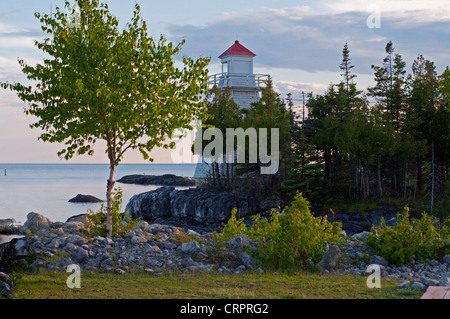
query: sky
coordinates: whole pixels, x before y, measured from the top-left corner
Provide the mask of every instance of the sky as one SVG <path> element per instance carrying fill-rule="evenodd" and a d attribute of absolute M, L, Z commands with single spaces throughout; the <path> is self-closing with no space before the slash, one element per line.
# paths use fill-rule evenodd
<path fill-rule="evenodd" d="M 275 88 L 283 97 L 288 93 L 292 93 L 296 103 L 301 103 L 301 91 L 322 94 L 331 83 L 338 83 L 341 79 L 339 65 L 342 59 L 342 47 L 348 42 L 358 89 L 365 90 L 374 84 L 372 65 L 381 65 L 386 43 L 392 40 L 396 53 L 400 54 L 407 64 L 408 72 L 415 58 L 420 54 L 435 63 L 437 72 L 441 74 L 450 63 L 450 0 L 338 0 L 334 1 L 248 0 L 209 1 L 205 0 L 179 0 L 153 1 L 106 0 L 112 13 L 117 16 L 122 26 L 131 19 L 135 1 L 141 5 L 141 14 L 148 24 L 150 35 L 157 38 L 163 33 L 169 40 L 178 44 L 183 38 L 186 42 L 181 53 L 194 59 L 204 55 L 213 58 L 209 67 L 210 74 L 220 73 L 220 61 L 217 57 L 237 40 L 257 55 L 254 59 L 254 73 L 271 75 Z M 24 0 L 8 1 L 2 0 L 0 10 L 0 82 L 22 82 L 25 78 L 16 62 L 19 57 L 31 65 L 42 61 L 43 55 L 32 42 L 43 38 L 39 22 L 34 16 L 35 12 L 51 12 L 56 6 L 64 7 L 64 0 Z M 0 163 L 108 163 L 102 143 L 98 143 L 94 157 L 80 156 L 67 161 L 59 159 L 56 154 L 63 146 L 37 141 L 41 131 L 28 128 L 36 119 L 25 115 L 23 111 L 27 106 L 11 92 L 0 89 Z M 156 163 L 173 163 L 171 151 L 156 149 L 151 153 Z M 123 163 L 146 163 L 136 151 L 126 154 Z"/>

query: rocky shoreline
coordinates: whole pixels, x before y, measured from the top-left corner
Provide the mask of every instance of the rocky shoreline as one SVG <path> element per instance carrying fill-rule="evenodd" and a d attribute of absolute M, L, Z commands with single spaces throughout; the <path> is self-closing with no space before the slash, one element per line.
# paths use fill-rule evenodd
<path fill-rule="evenodd" d="M 127 184 L 148 185 L 174 186 L 184 187 L 195 186 L 196 182 L 193 180 L 179 176 L 171 174 L 157 175 L 141 175 L 135 174 L 137 175 L 130 175 L 124 176 L 116 181 L 119 183 Z"/>
<path fill-rule="evenodd" d="M 21 231 L 28 234 L 28 236 L 0 246 L 0 262 L 4 257 L 5 247 L 14 247 L 19 258 L 31 254 L 37 257 L 30 265 L 37 271 L 42 268 L 64 272 L 70 264 L 77 264 L 84 270 L 111 272 L 121 274 L 132 270 L 143 271 L 157 275 L 191 272 L 198 273 L 209 273 L 214 271 L 220 274 L 253 272 L 260 273 L 265 272 L 251 255 L 259 245 L 244 235 L 240 235 L 218 247 L 214 244 L 212 229 L 203 229 L 199 226 L 195 230 L 167 224 L 140 222 L 138 226 L 125 235 L 112 238 L 92 237 L 86 236 L 86 215 L 80 215 L 70 219 L 66 222 L 53 222 L 44 216 L 34 213 L 30 213 Z M 346 242 L 341 248 L 333 245 L 328 247 L 322 261 L 315 266 L 325 273 L 368 275 L 366 271 L 369 264 L 380 264 L 382 277 L 400 280 L 404 280 L 403 286 L 407 285 L 424 289 L 430 285 L 449 286 L 450 272 L 450 255 L 446 255 L 443 262 L 429 260 L 423 263 L 415 262 L 401 267 L 391 266 L 381 257 L 373 255 L 372 249 L 364 244 L 369 232 L 363 232 L 349 236 L 342 232 Z M 56 255 L 63 257 L 56 261 L 47 261 Z"/>

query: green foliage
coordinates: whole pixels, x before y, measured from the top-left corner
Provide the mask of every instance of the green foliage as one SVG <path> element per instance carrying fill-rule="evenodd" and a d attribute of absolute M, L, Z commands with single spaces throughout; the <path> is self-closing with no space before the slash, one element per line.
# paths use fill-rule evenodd
<path fill-rule="evenodd" d="M 123 193 L 120 187 L 111 192 L 113 197 L 112 202 L 111 216 L 112 218 L 112 237 L 119 235 L 122 235 L 127 233 L 137 226 L 142 219 L 132 219 L 128 214 L 128 212 L 124 213 L 122 211 L 122 199 Z M 96 212 L 89 209 L 88 212 L 88 223 L 87 225 L 89 234 L 92 236 L 100 236 L 105 237 L 107 236 L 106 217 L 106 208 L 104 204 L 102 204 L 100 209 Z"/>
<path fill-rule="evenodd" d="M 184 40 L 178 44 L 171 43 L 162 35 L 157 39 L 149 36 L 147 23 L 141 15 L 140 6 L 136 3 L 131 21 L 120 31 L 118 19 L 109 11 L 108 5 L 97 0 L 75 0 L 80 10 L 79 26 L 70 27 L 71 18 L 64 8 L 57 7 L 55 14 L 35 13 L 45 35 L 43 41 L 35 41 L 36 47 L 48 58 L 34 67 L 19 59 L 21 69 L 31 83 L 0 83 L 0 87 L 14 91 L 20 99 L 30 106 L 24 111 L 38 120 L 29 126 L 42 130 L 39 139 L 45 142 L 66 144 L 57 156 L 69 159 L 76 155 L 93 155 L 96 143 L 100 140 L 105 141 L 105 149 L 110 165 L 110 178 L 107 185 L 107 209 L 108 237 L 110 237 L 110 201 L 115 167 L 122 161 L 125 152 L 131 149 L 139 151 L 144 159 L 152 160 L 149 155 L 154 147 L 175 148 L 175 143 L 166 137 L 176 138 L 177 129 L 193 129 L 192 123 L 196 119 L 204 119 L 205 105 L 202 96 L 206 93 L 208 74 L 207 66 L 211 58 L 201 58 L 194 60 L 184 55 L 181 59 L 181 69 L 176 66 L 175 59 L 181 52 Z M 66 10 L 71 6 L 70 1 L 65 1 Z"/>
<path fill-rule="evenodd" d="M 233 209 L 231 213 L 231 215 L 232 215 L 227 224 L 222 231 L 222 235 L 221 239 L 222 241 L 226 241 L 230 240 L 240 234 L 247 234 L 248 232 L 246 225 L 244 223 L 244 219 L 242 218 L 239 219 L 236 217 L 237 209 Z"/>
<path fill-rule="evenodd" d="M 309 203 L 299 192 L 290 207 L 286 207 L 283 211 L 273 210 L 271 216 L 270 221 L 266 218 L 262 218 L 259 216 L 254 217 L 254 224 L 248 229 L 244 224 L 242 219 L 235 219 L 235 212 L 224 230 L 223 240 L 228 240 L 237 236 L 238 234 L 243 233 L 253 240 L 258 241 L 259 247 L 256 252 L 256 256 L 263 266 L 269 268 L 282 270 L 301 269 L 306 269 L 310 266 L 312 262 L 316 263 L 322 258 L 324 251 L 324 242 L 333 243 L 338 243 L 341 227 L 341 223 L 329 223 L 326 217 L 314 217 L 309 210 Z"/>
<path fill-rule="evenodd" d="M 415 260 L 423 260 L 427 258 L 436 259 L 442 259 L 445 254 L 449 252 L 450 246 L 447 241 L 450 237 L 449 230 L 445 225 L 440 228 L 436 227 L 433 220 L 424 213 L 421 219 L 412 219 L 410 222 L 409 213 L 409 209 L 405 206 L 404 212 L 397 215 L 397 224 L 393 227 L 386 226 L 384 219 L 383 219 L 380 227 L 373 227 L 372 232 L 369 236 L 367 241 L 367 245 L 375 249 L 376 253 L 386 259 L 390 264 L 399 265 L 407 264 Z"/>

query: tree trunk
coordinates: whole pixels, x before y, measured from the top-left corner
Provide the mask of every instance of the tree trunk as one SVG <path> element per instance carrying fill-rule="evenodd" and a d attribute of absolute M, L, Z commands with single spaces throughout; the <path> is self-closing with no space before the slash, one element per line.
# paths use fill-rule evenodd
<path fill-rule="evenodd" d="M 110 174 L 109 178 L 107 182 L 107 191 L 106 195 L 107 203 L 107 209 L 106 224 L 107 238 L 111 238 L 112 236 L 112 213 L 111 215 L 112 207 L 112 191 L 114 187 L 115 183 L 114 177 L 115 175 L 115 163 L 111 159 L 110 164 Z"/>
<path fill-rule="evenodd" d="M 434 155 L 434 139 L 432 142 L 432 178 L 431 193 L 431 197 L 430 214 L 434 213 L 433 212 L 434 192 L 435 176 L 435 172 Z"/>
<path fill-rule="evenodd" d="M 406 161 L 405 166 L 404 184 L 404 198 L 406 198 L 407 185 L 408 171 L 408 161 Z"/>
<path fill-rule="evenodd" d="M 417 160 L 417 190 L 421 191 L 422 189 L 422 157 L 418 157 Z"/>
<path fill-rule="evenodd" d="M 379 196 L 382 197 L 383 195 L 382 183 L 381 178 L 381 173 L 380 160 L 378 157 L 377 164 L 377 172 L 378 184 L 378 188 Z"/>

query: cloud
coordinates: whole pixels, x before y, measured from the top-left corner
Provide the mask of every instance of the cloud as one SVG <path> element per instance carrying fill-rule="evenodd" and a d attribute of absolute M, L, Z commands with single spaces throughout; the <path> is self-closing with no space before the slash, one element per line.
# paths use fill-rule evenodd
<path fill-rule="evenodd" d="M 411 1 L 411 7 L 400 10 L 405 1 L 394 1 L 394 5 L 381 12 L 381 28 L 370 29 L 366 24 L 370 13 L 366 11 L 369 1 L 352 1 L 339 1 L 333 6 L 328 6 L 327 10 L 319 11 L 306 6 L 279 9 L 251 10 L 221 14 L 215 22 L 205 26 L 181 25 L 173 25 L 168 28 L 171 39 L 187 38 L 183 53 L 192 56 L 211 56 L 214 60 L 238 38 L 241 43 L 257 54 L 254 62 L 269 68 L 284 68 L 302 70 L 310 72 L 328 71 L 339 72 L 339 65 L 342 59 L 341 52 L 345 42 L 349 43 L 351 57 L 357 73 L 372 74 L 371 64 L 380 64 L 385 54 L 384 49 L 386 43 L 391 39 L 397 52 L 411 60 L 420 53 L 443 67 L 447 65 L 450 48 L 445 40 L 450 37 L 448 10 L 442 13 L 435 8 L 419 12 L 420 4 L 424 7 L 423 2 Z M 437 0 L 440 7 L 446 6 L 446 1 Z"/>
<path fill-rule="evenodd" d="M 274 83 L 274 87 L 275 91 L 280 92 L 283 96 L 288 93 L 292 93 L 292 94 L 305 92 L 306 94 L 311 92 L 315 94 L 322 94 L 328 89 L 328 85 L 320 83 L 301 83 L 293 81 L 278 81 Z M 298 96 L 298 94 L 295 95 Z"/>

